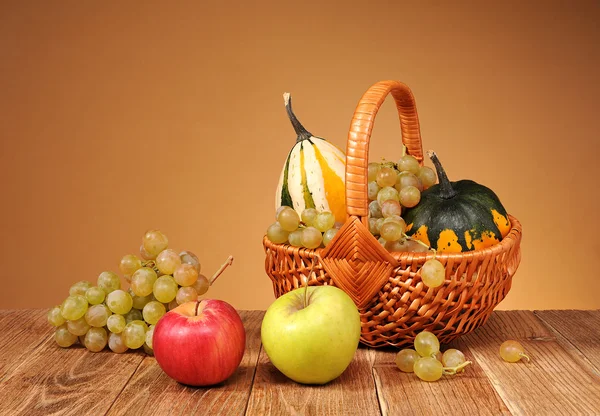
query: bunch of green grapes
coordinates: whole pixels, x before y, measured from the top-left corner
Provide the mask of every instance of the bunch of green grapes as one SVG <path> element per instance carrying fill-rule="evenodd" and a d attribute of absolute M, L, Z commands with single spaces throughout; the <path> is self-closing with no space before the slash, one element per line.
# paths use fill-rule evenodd
<path fill-rule="evenodd" d="M 368 169 L 369 228 L 372 235 L 379 238 L 379 242 L 390 252 L 421 252 L 428 251 L 428 247 L 406 236 L 406 224 L 402 216 L 403 209 L 415 207 L 421 200 L 421 192 L 435 184 L 437 179 L 435 172 L 427 166 L 420 166 L 416 158 L 406 154 L 396 163 L 385 161 L 381 163 L 369 162 Z"/>
<path fill-rule="evenodd" d="M 276 217 L 276 222 L 270 225 L 267 230 L 267 236 L 272 243 L 279 244 L 287 243 L 296 247 L 303 247 L 311 249 L 327 246 L 335 236 L 339 229 L 335 222 L 335 217 L 331 212 L 327 211 L 320 212 L 314 208 L 308 208 L 302 211 L 301 217 L 293 208 L 287 206 L 282 206 L 277 210 Z"/>
<path fill-rule="evenodd" d="M 465 356 L 460 350 L 454 349 L 448 349 L 443 354 L 440 350 L 440 344 L 438 339 L 433 333 L 426 331 L 421 331 L 415 338 L 414 345 L 414 349 L 404 349 L 398 352 L 396 359 L 396 365 L 402 371 L 408 373 L 414 372 L 417 377 L 424 381 L 437 381 L 444 375 L 452 375 L 464 370 L 471 362 L 466 360 Z"/>
<path fill-rule="evenodd" d="M 113 352 L 122 353 L 130 349 L 143 348 L 147 353 L 152 354 L 152 338 L 154 326 L 165 313 L 183 303 L 196 300 L 208 291 L 211 281 L 200 273 L 201 267 L 198 257 L 190 251 L 183 251 L 179 253 L 168 247 L 168 238 L 159 230 L 150 230 L 143 236 L 139 256 L 132 254 L 125 255 L 120 261 L 119 268 L 129 285 L 128 289 L 122 288 L 121 279 L 115 272 L 103 271 L 98 277 L 95 285 L 87 281 L 80 281 L 71 286 L 68 296 L 62 304 L 51 309 L 48 314 L 48 322 L 56 327 L 55 340 L 60 347 L 68 347 L 79 342 L 89 350 L 95 352 L 101 351 L 108 346 Z"/>

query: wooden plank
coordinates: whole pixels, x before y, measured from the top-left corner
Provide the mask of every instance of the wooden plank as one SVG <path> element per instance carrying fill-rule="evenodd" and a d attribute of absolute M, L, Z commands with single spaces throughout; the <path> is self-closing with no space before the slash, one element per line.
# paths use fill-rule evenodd
<path fill-rule="evenodd" d="M 563 415 L 586 414 L 600 414 L 600 379 L 592 374 L 590 370 L 582 366 L 563 349 L 552 333 L 532 312 L 522 311 L 501 311 L 493 314 L 486 325 L 462 338 L 502 399 L 512 413 L 517 415 L 526 414 L 558 414 Z M 503 341 L 510 339 L 519 340 L 531 358 L 531 362 L 506 363 L 499 356 L 499 347 Z"/>
<path fill-rule="evenodd" d="M 22 357 L 23 363 L 3 381 L 0 391 L 0 414 L 5 415 L 25 414 L 29 416 L 54 414 L 69 415 L 77 415 L 104 414 L 113 402 L 143 359 L 145 353 L 133 352 L 119 355 L 108 350 L 98 353 L 92 353 L 81 347 L 61 348 L 56 345 L 53 338 L 49 338 L 38 348 L 26 357 Z"/>
<path fill-rule="evenodd" d="M 301 385 L 287 378 L 273 366 L 264 350 L 261 351 L 253 387 L 246 415 L 359 415 L 363 416 L 380 415 L 372 372 L 372 366 L 375 354 L 374 350 L 360 346 L 351 364 L 341 376 L 324 386 L 317 386 Z"/>
<path fill-rule="evenodd" d="M 582 366 L 590 368 L 596 376 L 600 376 L 600 310 L 589 311 L 579 310 L 548 310 L 546 311 L 535 311 L 534 314 L 544 322 L 553 332 L 556 335 L 560 345 L 576 359 L 579 360 Z"/>
<path fill-rule="evenodd" d="M 4 310 L 0 315 L 0 352 L 0 381 L 4 381 L 29 355 L 53 333 L 53 328 L 47 321 L 47 316 L 48 310 L 42 309 L 28 309 L 26 310 Z"/>
<path fill-rule="evenodd" d="M 465 343 L 459 340 L 442 346 L 442 351 L 451 348 L 456 348 L 462 351 L 468 360 L 474 362 L 466 368 L 464 373 L 453 376 L 444 376 L 439 381 L 430 383 L 422 381 L 413 373 L 403 373 L 395 366 L 395 359 L 398 349 L 383 350 L 377 355 L 374 367 L 374 372 L 377 388 L 377 394 L 383 415 L 475 415 L 506 415 L 510 414 L 508 409 L 494 389 L 489 380 Z"/>
<path fill-rule="evenodd" d="M 260 327 L 264 311 L 240 311 L 247 334 L 246 350 L 239 368 L 230 378 L 220 385 L 207 388 L 194 388 L 182 385 L 169 378 L 160 368 L 153 357 L 147 357 L 143 362 L 112 406 L 109 411 L 109 415 L 124 415 L 203 414 L 218 415 L 216 414 L 239 415 L 244 414 L 250 393 L 260 349 Z"/>

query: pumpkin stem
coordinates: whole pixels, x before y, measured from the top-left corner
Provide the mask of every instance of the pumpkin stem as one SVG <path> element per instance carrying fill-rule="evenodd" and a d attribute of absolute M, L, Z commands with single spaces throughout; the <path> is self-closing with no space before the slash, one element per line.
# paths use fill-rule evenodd
<path fill-rule="evenodd" d="M 450 199 L 456 196 L 457 194 L 453 188 L 447 176 L 445 171 L 440 162 L 435 152 L 430 150 L 426 152 L 430 158 L 435 166 L 441 190 L 440 196 L 445 199 Z"/>
<path fill-rule="evenodd" d="M 311 133 L 306 130 L 296 117 L 292 110 L 291 95 L 290 93 L 284 93 L 284 101 L 286 109 L 288 116 L 297 135 L 296 143 L 308 139 L 313 136 Z"/>

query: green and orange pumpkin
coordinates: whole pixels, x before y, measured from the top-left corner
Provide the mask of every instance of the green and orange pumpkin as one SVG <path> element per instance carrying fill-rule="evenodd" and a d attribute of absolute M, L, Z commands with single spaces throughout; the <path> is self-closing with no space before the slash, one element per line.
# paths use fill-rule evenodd
<path fill-rule="evenodd" d="M 490 189 L 471 180 L 462 180 L 455 182 L 450 182 L 439 160 L 433 151 L 429 155 L 436 168 L 439 183 L 423 191 L 418 205 L 405 211 L 403 217 L 407 224 L 406 234 L 421 241 L 440 252 L 462 252 L 481 249 L 499 243 L 510 231 L 511 225 L 506 211 L 496 194 Z"/>

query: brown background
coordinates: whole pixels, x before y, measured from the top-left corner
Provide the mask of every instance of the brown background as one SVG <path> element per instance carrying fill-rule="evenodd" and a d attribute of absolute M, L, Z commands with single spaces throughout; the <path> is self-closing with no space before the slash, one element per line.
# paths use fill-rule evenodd
<path fill-rule="evenodd" d="M 310 131 L 344 147 L 354 105 L 368 86 L 381 79 L 397 79 L 409 84 L 416 96 L 426 148 L 436 149 L 452 179 L 470 178 L 495 189 L 508 210 L 524 224 L 523 258 L 511 291 L 499 308 L 600 308 L 598 189 L 600 66 L 600 5 L 597 1 L 553 2 L 430 2 L 428 6 L 405 5 L 400 2 L 174 2 L 168 3 L 132 2 L 1 2 L 0 6 L 0 71 L 1 277 L 0 308 L 44 307 L 59 303 L 76 280 L 94 280 L 103 269 L 116 270 L 121 255 L 137 251 L 144 230 L 157 227 L 166 233 L 175 247 L 191 249 L 200 256 L 206 273 L 212 273 L 230 253 L 236 257 L 234 267 L 211 288 L 211 296 L 227 300 L 239 308 L 266 308 L 273 298 L 270 282 L 264 272 L 261 237 L 273 219 L 275 188 L 280 170 L 295 137 L 284 112 L 282 92 L 291 91 L 297 114 Z M 378 118 L 371 153 L 372 160 L 399 157 L 399 129 L 394 106 L 388 100 Z"/>

